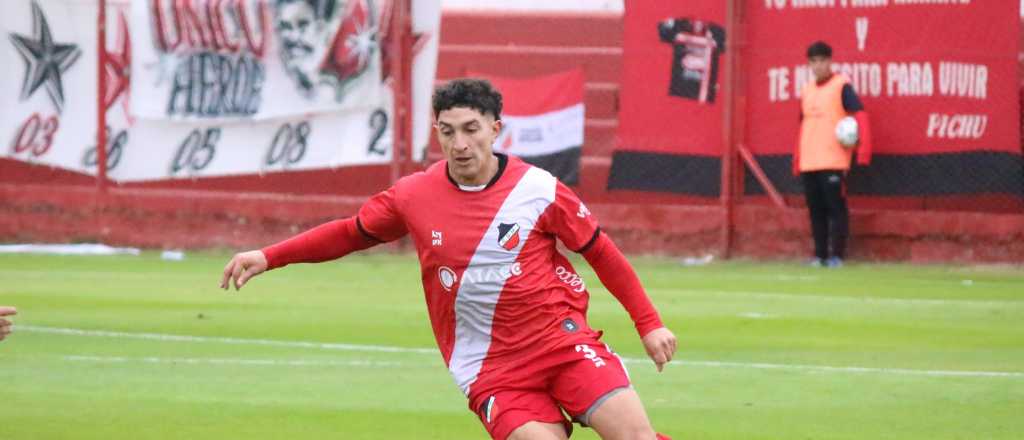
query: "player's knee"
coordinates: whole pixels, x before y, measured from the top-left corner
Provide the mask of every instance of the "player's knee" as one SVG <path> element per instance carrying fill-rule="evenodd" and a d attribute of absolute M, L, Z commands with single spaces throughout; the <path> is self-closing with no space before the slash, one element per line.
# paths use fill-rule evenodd
<path fill-rule="evenodd" d="M 606 440 L 655 440 L 657 435 L 650 423 L 645 420 L 623 420 L 612 429 L 599 430 L 599 434 Z"/>
<path fill-rule="evenodd" d="M 624 440 L 656 440 L 656 433 L 653 429 L 650 424 L 645 422 L 643 423 L 637 423 L 627 427 L 622 438 Z"/>

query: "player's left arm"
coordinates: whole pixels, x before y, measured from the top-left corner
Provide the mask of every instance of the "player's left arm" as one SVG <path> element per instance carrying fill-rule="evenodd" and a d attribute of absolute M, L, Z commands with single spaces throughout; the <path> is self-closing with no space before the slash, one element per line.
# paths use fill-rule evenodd
<path fill-rule="evenodd" d="M 870 119 L 858 95 L 850 84 L 845 84 L 842 90 L 842 103 L 845 111 L 856 119 L 858 124 L 858 134 L 857 163 L 860 165 L 869 165 L 871 160 L 872 150 Z"/>
<path fill-rule="evenodd" d="M 632 266 L 610 238 L 598 229 L 596 238 L 588 248 L 583 250 L 582 254 L 595 271 L 601 281 L 630 314 L 647 353 L 655 363 L 660 373 L 664 364 L 670 361 L 676 352 L 677 344 L 676 338 L 672 332 L 664 326 L 657 311 L 643 288 L 638 276 Z"/>
<path fill-rule="evenodd" d="M 601 281 L 623 306 L 629 314 L 648 353 L 660 371 L 665 363 L 670 361 L 676 350 L 676 338 L 663 324 L 658 313 L 643 288 L 633 268 L 610 238 L 601 231 L 594 216 L 569 188 L 558 181 L 555 200 L 542 217 L 540 227 L 554 234 L 570 249 L 582 255 L 594 269 Z"/>

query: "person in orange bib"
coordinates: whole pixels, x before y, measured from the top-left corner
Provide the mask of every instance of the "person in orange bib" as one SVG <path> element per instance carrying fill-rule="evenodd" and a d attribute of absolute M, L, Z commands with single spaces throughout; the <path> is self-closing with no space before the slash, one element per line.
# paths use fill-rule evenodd
<path fill-rule="evenodd" d="M 846 175 L 849 171 L 854 150 L 858 150 L 857 161 L 859 165 L 869 165 L 871 156 L 870 127 L 868 117 L 860 100 L 846 76 L 832 72 L 832 48 L 824 42 L 818 41 L 809 46 L 807 53 L 809 66 L 813 74 L 813 81 L 807 83 L 802 89 L 801 122 L 798 141 L 793 160 L 793 174 L 801 178 L 804 187 L 814 243 L 814 257 L 811 261 L 812 266 L 841 267 L 843 263 L 849 228 L 848 211 L 846 196 Z M 836 137 L 836 126 L 845 116 L 853 116 L 858 124 L 858 144 L 851 146 L 843 146 Z"/>

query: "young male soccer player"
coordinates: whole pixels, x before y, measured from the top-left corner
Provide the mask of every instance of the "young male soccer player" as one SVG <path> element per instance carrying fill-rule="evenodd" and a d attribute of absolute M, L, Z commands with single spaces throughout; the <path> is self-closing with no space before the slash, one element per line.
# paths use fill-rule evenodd
<path fill-rule="evenodd" d="M 841 119 L 849 114 L 856 118 L 859 127 L 858 164 L 868 165 L 871 157 L 871 146 L 869 120 L 862 104 L 846 76 L 833 73 L 831 68 L 832 48 L 826 43 L 819 41 L 812 44 L 807 50 L 808 63 L 814 79 L 803 87 L 802 92 L 800 133 L 793 160 L 793 174 L 801 177 L 804 186 L 806 203 L 809 211 L 815 253 L 811 265 L 817 266 L 839 267 L 843 265 L 849 226 L 846 192 L 846 175 L 850 168 L 852 156 L 852 149 L 841 146 L 835 135 L 835 127 Z"/>
<path fill-rule="evenodd" d="M 601 334 L 587 325 L 588 290 L 570 262 L 556 250 L 556 239 L 586 258 L 601 280 L 628 311 L 648 353 L 660 371 L 676 352 L 676 337 L 662 323 L 631 266 L 610 239 L 601 232 L 594 217 L 574 193 L 549 174 L 518 159 L 492 152 L 492 145 L 501 130 L 502 97 L 486 80 L 458 79 L 439 87 L 432 98 L 437 134 L 445 159 L 418 173 L 400 179 L 394 186 L 368 199 L 355 217 L 333 221 L 264 249 L 236 254 L 226 265 L 220 285 L 226 289 L 232 281 L 237 289 L 260 272 L 293 263 L 326 261 L 408 235 L 416 247 L 421 266 L 421 277 L 434 336 L 451 374 L 490 435 L 497 439 L 567 439 L 572 427 L 563 410 L 577 422 L 594 428 L 604 439 L 645 439 L 668 438 L 655 433 L 619 358 L 599 338 Z"/>

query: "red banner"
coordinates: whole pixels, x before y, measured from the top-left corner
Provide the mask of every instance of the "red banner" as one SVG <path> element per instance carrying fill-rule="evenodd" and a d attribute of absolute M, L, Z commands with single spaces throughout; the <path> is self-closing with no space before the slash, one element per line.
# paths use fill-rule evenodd
<path fill-rule="evenodd" d="M 712 197 L 719 194 L 721 164 L 720 159 L 723 136 L 723 86 L 726 82 L 724 64 L 727 33 L 725 27 L 725 1 L 692 0 L 684 2 L 627 1 L 625 5 L 623 71 L 617 146 L 609 176 L 608 188 L 672 192 Z"/>
<path fill-rule="evenodd" d="M 527 162 L 551 172 L 564 183 L 571 185 L 578 183 L 580 158 L 584 139 L 584 72 L 581 67 L 569 71 L 528 78 L 516 78 L 500 77 L 470 72 L 469 76 L 488 78 L 503 95 L 503 109 L 501 118 L 504 123 L 502 134 L 495 140 L 494 151 L 518 156 Z"/>
<path fill-rule="evenodd" d="M 800 89 L 810 76 L 806 63 L 806 47 L 815 40 L 824 40 L 834 48 L 834 68 L 850 77 L 857 92 L 871 116 L 875 154 L 910 155 L 988 151 L 1021 153 L 1019 127 L 1015 115 L 1019 114 L 1017 66 L 1020 3 L 1016 0 L 950 1 L 880 0 L 751 0 L 746 3 L 746 41 L 751 42 L 741 61 L 747 76 L 747 143 L 756 154 L 792 154 L 799 122 Z"/>
<path fill-rule="evenodd" d="M 625 4 L 623 74 L 619 120 L 619 148 L 625 150 L 662 153 L 719 156 L 722 139 L 722 87 L 724 83 L 725 19 L 725 1 L 692 0 L 685 2 L 630 1 Z"/>

